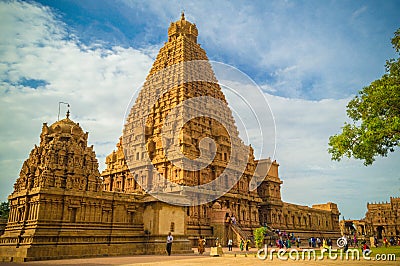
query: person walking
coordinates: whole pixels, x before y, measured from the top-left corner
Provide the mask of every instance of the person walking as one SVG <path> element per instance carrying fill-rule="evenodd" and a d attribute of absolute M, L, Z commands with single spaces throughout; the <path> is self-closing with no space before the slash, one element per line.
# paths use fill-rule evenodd
<path fill-rule="evenodd" d="M 358 241 L 357 236 L 358 235 L 354 234 L 353 241 L 354 247 L 358 247 Z"/>
<path fill-rule="evenodd" d="M 232 251 L 233 241 L 234 240 L 230 239 L 228 241 L 228 251 Z"/>
<path fill-rule="evenodd" d="M 329 237 L 327 240 L 327 244 L 329 247 L 329 249 L 332 249 L 332 241 Z"/>
<path fill-rule="evenodd" d="M 168 254 L 169 257 L 171 254 L 172 247 L 173 237 L 171 233 L 170 231 L 167 237 L 167 241 L 166 250 Z"/>
<path fill-rule="evenodd" d="M 362 247 L 362 253 L 365 254 L 369 255 L 370 253 L 370 249 L 368 245 L 367 246 L 366 241 L 364 241 Z"/>
<path fill-rule="evenodd" d="M 318 248 L 320 248 L 322 243 L 321 244 L 321 240 L 318 236 L 316 239 L 316 241 Z"/>
<path fill-rule="evenodd" d="M 249 251 L 249 248 L 250 240 L 247 240 L 245 245 L 246 251 Z"/>
<path fill-rule="evenodd" d="M 383 243 L 386 248 L 387 248 L 389 243 L 388 242 L 387 238 L 385 237 L 384 236 Z"/>
<path fill-rule="evenodd" d="M 296 242 L 297 244 L 297 248 L 299 248 L 301 243 L 301 241 L 300 237 L 297 237 Z"/>
<path fill-rule="evenodd" d="M 198 240 L 198 250 L 199 254 L 203 254 L 205 251 L 205 241 L 206 243 L 205 237 L 204 239 L 201 235 Z"/>

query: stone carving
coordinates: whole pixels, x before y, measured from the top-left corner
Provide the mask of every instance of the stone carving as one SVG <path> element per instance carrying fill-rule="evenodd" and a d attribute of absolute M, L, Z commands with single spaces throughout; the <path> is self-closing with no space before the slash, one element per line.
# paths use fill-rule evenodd
<path fill-rule="evenodd" d="M 66 181 L 65 185 L 69 189 L 98 191 L 97 188 L 99 188 L 102 181 L 98 169 L 98 163 L 94 152 L 93 147 L 87 147 L 87 139 L 88 133 L 84 133 L 80 126 L 69 119 L 69 113 L 66 118 L 55 123 L 48 127 L 46 122 L 43 124 L 39 147 L 35 145 L 34 149 L 31 152 L 29 157 L 23 164 L 19 177 L 14 186 L 15 191 L 21 191 L 38 187 L 42 188 L 56 186 L 60 187 L 63 183 L 62 180 Z"/>

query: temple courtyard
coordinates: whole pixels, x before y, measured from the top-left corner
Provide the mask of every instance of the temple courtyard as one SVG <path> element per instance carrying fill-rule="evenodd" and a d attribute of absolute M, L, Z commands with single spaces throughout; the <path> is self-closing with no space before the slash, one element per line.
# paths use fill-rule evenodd
<path fill-rule="evenodd" d="M 283 264 L 300 265 L 399 265 L 400 251 L 400 247 L 395 247 L 373 249 L 373 252 L 370 256 L 371 260 L 364 260 L 361 256 L 360 260 L 344 259 L 330 259 L 325 256 L 323 260 L 312 260 L 304 259 L 294 260 L 288 259 L 287 261 L 276 258 L 276 253 L 272 261 L 269 257 L 265 260 L 262 260 L 257 257 L 255 249 L 251 249 L 249 252 L 241 251 L 237 248 L 233 248 L 232 252 L 223 247 L 224 255 L 219 257 L 213 257 L 209 256 L 210 252 L 210 248 L 206 248 L 206 252 L 202 255 L 198 254 L 196 249 L 193 249 L 194 253 L 187 255 L 172 254 L 171 256 L 163 255 L 118 256 L 114 257 L 103 257 L 75 259 L 53 260 L 28 262 L 22 263 L 0 263 L 2 265 L 19 265 L 46 266 L 51 265 L 66 266 L 75 265 L 92 266 L 99 265 L 103 266 L 116 265 L 124 266 L 135 265 L 220 265 L 247 265 L 251 266 L 260 265 L 279 265 Z M 377 261 L 374 254 L 395 254 L 396 260 L 392 261 L 385 260 Z M 317 252 L 317 257 L 320 255 Z"/>

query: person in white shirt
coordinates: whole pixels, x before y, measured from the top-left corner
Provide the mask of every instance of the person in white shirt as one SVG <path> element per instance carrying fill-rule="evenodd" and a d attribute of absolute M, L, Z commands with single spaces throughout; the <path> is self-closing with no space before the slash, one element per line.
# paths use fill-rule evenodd
<path fill-rule="evenodd" d="M 167 237 L 167 241 L 166 250 L 168 254 L 169 257 L 171 255 L 171 251 L 172 247 L 173 237 L 170 231 Z"/>
<path fill-rule="evenodd" d="M 232 239 L 229 239 L 228 242 L 228 251 L 232 251 L 232 247 L 233 243 Z"/>

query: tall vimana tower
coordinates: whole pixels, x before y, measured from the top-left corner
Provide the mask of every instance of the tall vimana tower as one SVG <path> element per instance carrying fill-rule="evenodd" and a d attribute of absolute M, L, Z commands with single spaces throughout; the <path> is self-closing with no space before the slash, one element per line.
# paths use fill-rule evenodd
<path fill-rule="evenodd" d="M 179 20 L 170 24 L 168 31 L 168 40 L 160 50 L 152 67 L 127 117 L 122 137 L 117 145 L 117 150 L 112 152 L 106 159 L 107 168 L 102 172 L 104 190 L 147 195 L 144 210 L 144 228 L 152 234 L 163 235 L 169 231 L 185 235 L 195 246 L 200 235 L 209 239 L 211 244 L 217 238 L 224 243 L 231 237 L 236 244 L 242 239 L 251 239 L 253 229 L 263 225 L 269 225 L 275 228 L 295 232 L 301 237 L 338 235 L 339 229 L 338 219 L 339 212 L 335 203 L 313 205 L 313 208 L 282 202 L 280 191 L 282 182 L 279 177 L 278 170 L 279 164 L 269 159 L 254 159 L 252 146 L 246 146 L 240 138 L 230 109 L 205 52 L 197 42 L 198 31 L 196 25 L 188 22 L 183 13 Z M 254 178 L 259 186 L 256 190 L 250 190 L 250 183 Z"/>
<path fill-rule="evenodd" d="M 168 42 L 161 48 L 141 90 L 128 116 L 122 137 L 117 146 L 118 149 L 108 156 L 106 160 L 107 168 L 102 174 L 105 190 L 132 193 L 149 193 L 161 200 L 173 204 L 186 205 L 185 232 L 192 237 L 203 235 L 212 237 L 216 230 L 222 230 L 221 234 L 226 235 L 224 223 L 232 217 L 248 232 L 259 225 L 258 209 L 257 205 L 261 202 L 256 190 L 249 191 L 249 183 L 255 172 L 256 163 L 252 148 L 245 145 L 240 138 L 230 109 L 209 62 L 206 53 L 197 42 L 198 31 L 195 24 L 188 22 L 182 12 L 181 19 L 171 24 L 168 30 Z M 185 195 L 184 200 L 177 197 L 171 199 L 170 194 Z M 155 228 L 149 224 L 149 231 L 154 232 Z"/>

